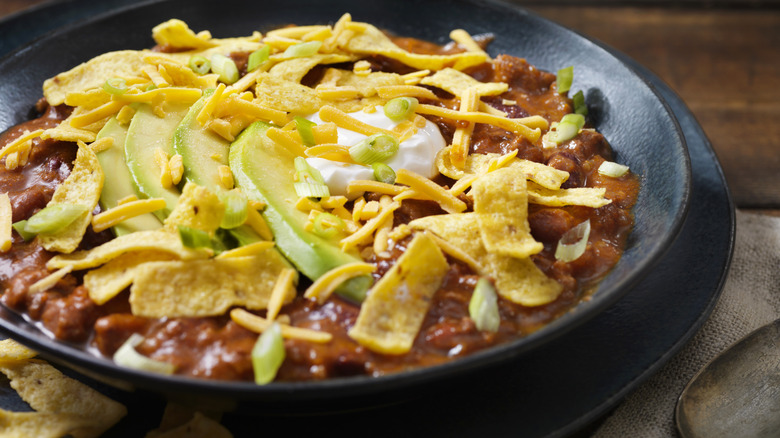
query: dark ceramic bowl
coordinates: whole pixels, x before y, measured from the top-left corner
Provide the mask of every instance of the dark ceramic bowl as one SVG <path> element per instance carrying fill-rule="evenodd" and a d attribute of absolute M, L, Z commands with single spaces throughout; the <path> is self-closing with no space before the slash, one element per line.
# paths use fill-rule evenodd
<path fill-rule="evenodd" d="M 445 383 L 461 374 L 513 359 L 577 327 L 617 301 L 651 270 L 675 239 L 686 217 L 691 181 L 690 163 L 684 140 L 677 122 L 665 102 L 644 79 L 594 42 L 518 8 L 497 3 L 461 0 L 429 0 L 422 2 L 383 0 L 367 2 L 300 0 L 270 0 L 251 2 L 236 0 L 173 0 L 142 4 L 56 31 L 5 57 L 0 64 L 0 132 L 31 117 L 44 80 L 104 52 L 123 49 L 140 49 L 152 46 L 151 27 L 170 18 L 181 18 L 196 30 L 209 29 L 215 37 L 241 36 L 289 24 L 331 24 L 348 11 L 356 21 L 366 21 L 400 35 L 447 43 L 450 30 L 462 27 L 472 34 L 491 33 L 496 37 L 488 51 L 493 55 L 505 53 L 525 58 L 540 69 L 552 71 L 571 65 L 575 66 L 574 90 L 584 90 L 591 123 L 606 136 L 616 152 L 617 161 L 628 165 L 641 179 L 641 191 L 634 211 L 636 223 L 621 261 L 601 283 L 590 299 L 534 334 L 443 365 L 375 378 L 365 377 L 340 378 L 321 382 L 275 383 L 263 386 L 240 382 L 220 382 L 152 375 L 116 366 L 112 361 L 95 356 L 78 347 L 53 340 L 19 315 L 0 307 L 0 327 L 49 358 L 100 378 L 174 396 L 207 400 L 221 408 L 262 405 L 269 412 L 345 409 L 377 405 L 407 397 L 429 384 Z"/>

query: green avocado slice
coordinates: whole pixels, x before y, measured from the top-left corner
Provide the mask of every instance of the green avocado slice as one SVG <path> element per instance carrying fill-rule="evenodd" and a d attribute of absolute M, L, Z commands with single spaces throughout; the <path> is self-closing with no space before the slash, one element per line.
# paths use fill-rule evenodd
<path fill-rule="evenodd" d="M 160 170 L 155 160 L 155 152 L 159 147 L 170 156 L 174 154 L 173 143 L 173 136 L 177 127 L 188 111 L 190 105 L 173 104 L 168 107 L 165 117 L 157 117 L 149 104 L 141 104 L 137 108 L 129 127 L 125 144 L 125 159 L 134 183 L 137 195 L 141 198 L 163 198 L 166 202 L 166 207 L 154 214 L 162 220 L 169 215 L 177 203 L 180 193 L 176 187 L 164 188 L 160 180 Z"/>
<path fill-rule="evenodd" d="M 116 206 L 118 201 L 132 195 L 136 195 L 132 177 L 125 161 L 124 150 L 128 129 L 119 123 L 113 116 L 100 131 L 97 136 L 98 140 L 107 137 L 113 138 L 113 145 L 101 151 L 96 154 L 105 175 L 104 185 L 101 193 L 100 202 L 101 207 L 106 210 Z M 115 234 L 119 236 L 137 231 L 160 229 L 163 224 L 153 215 L 148 213 L 123 221 L 112 228 Z"/>
<path fill-rule="evenodd" d="M 228 165 L 228 157 L 230 142 L 221 137 L 197 121 L 197 116 L 208 98 L 213 94 L 214 90 L 210 89 L 205 91 L 202 97 L 190 107 L 188 112 L 176 129 L 173 138 L 173 146 L 176 153 L 182 156 L 185 180 L 192 182 L 200 186 L 216 191 L 223 186 L 220 183 L 219 169 L 220 165 Z"/>
<path fill-rule="evenodd" d="M 277 248 L 308 278 L 315 280 L 328 271 L 340 265 L 361 261 L 358 257 L 341 251 L 334 243 L 304 230 L 308 215 L 294 208 L 295 203 L 299 198 L 294 189 L 293 182 L 295 171 L 293 154 L 267 137 L 266 132 L 272 125 L 262 122 L 255 122 L 244 130 L 230 147 L 229 162 L 236 183 L 250 199 L 264 202 L 267 206 L 263 215 L 275 237 Z M 372 281 L 371 276 L 360 276 L 345 283 L 336 291 L 341 295 L 356 301 L 362 301 Z"/>

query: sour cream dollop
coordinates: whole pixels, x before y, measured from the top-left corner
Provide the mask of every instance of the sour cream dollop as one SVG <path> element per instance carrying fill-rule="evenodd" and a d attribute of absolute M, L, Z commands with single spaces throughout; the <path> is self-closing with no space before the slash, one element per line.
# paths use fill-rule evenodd
<path fill-rule="evenodd" d="M 395 171 L 403 168 L 429 178 L 434 177 L 438 172 L 435 162 L 435 158 L 438 152 L 447 145 L 438 127 L 430 121 L 426 121 L 426 125 L 418 130 L 413 136 L 400 143 L 399 150 L 395 156 L 385 163 Z M 346 187 L 352 180 L 374 180 L 373 171 L 370 166 L 342 163 L 320 158 L 306 158 L 307 163 L 320 171 L 332 195 L 347 195 Z M 391 130 L 401 123 L 393 121 L 385 116 L 382 106 L 378 106 L 376 111 L 372 113 L 361 111 L 350 113 L 351 117 L 376 127 Z M 346 146 L 353 146 L 368 136 L 338 127 L 338 144 Z M 323 123 L 318 114 L 314 113 L 306 118 L 318 124 Z"/>

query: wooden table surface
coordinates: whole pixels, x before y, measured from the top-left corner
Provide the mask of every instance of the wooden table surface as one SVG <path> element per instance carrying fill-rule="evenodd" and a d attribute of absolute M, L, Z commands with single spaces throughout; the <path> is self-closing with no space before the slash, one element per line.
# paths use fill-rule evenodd
<path fill-rule="evenodd" d="M 682 97 L 699 121 L 711 142 L 721 162 L 737 207 L 780 215 L 780 123 L 776 120 L 780 115 L 780 1 L 751 1 L 737 2 L 725 0 L 657 2 L 605 0 L 585 2 L 568 0 L 550 1 L 510 0 L 541 15 L 615 48 L 631 57 L 654 72 Z M 0 18 L 44 2 L 44 0 L 0 0 Z"/>
<path fill-rule="evenodd" d="M 669 1 L 617 0 L 584 1 L 564 0 L 551 1 L 505 0 L 524 6 L 541 15 L 604 43 L 628 55 L 655 73 L 682 97 L 699 121 L 711 142 L 720 160 L 737 207 L 746 210 L 780 216 L 780 123 L 775 119 L 780 118 L 780 0 L 771 1 L 751 0 L 687 0 Z M 0 18 L 44 2 L 49 0 L 0 0 Z"/>

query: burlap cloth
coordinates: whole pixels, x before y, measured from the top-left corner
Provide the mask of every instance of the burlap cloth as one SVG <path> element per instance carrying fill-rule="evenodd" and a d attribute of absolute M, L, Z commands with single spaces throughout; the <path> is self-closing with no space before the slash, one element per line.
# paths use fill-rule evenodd
<path fill-rule="evenodd" d="M 690 342 L 657 373 L 631 394 L 606 419 L 594 434 L 593 438 L 632 437 L 679 437 L 674 424 L 674 410 L 678 397 L 693 375 L 719 353 L 753 330 L 780 317 L 780 218 L 736 211 L 736 242 L 732 264 L 721 296 L 711 316 Z"/>

